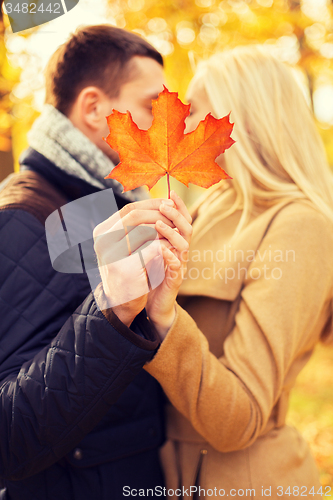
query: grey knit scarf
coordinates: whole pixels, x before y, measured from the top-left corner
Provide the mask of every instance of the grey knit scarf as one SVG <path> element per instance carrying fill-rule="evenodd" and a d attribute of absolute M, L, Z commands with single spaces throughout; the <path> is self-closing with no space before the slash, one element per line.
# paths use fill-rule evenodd
<path fill-rule="evenodd" d="M 111 188 L 118 194 L 122 193 L 122 185 L 116 181 L 111 179 L 103 179 L 115 167 L 110 159 L 76 127 L 72 123 L 66 116 L 52 106 L 47 104 L 44 108 L 41 114 L 34 123 L 28 135 L 29 145 L 45 157 L 60 169 L 65 171 L 69 174 L 75 176 L 100 189 Z M 139 188 L 122 194 L 130 201 L 147 198 L 146 192 L 143 189 Z"/>

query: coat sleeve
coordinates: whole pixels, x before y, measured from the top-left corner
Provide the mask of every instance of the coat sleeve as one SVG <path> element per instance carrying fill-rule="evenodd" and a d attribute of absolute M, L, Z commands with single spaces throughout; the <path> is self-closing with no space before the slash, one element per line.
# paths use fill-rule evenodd
<path fill-rule="evenodd" d="M 190 316 L 178 304 L 176 319 L 155 357 L 144 368 L 159 381 L 172 404 L 190 421 L 195 429 L 216 449 L 221 452 L 235 451 L 251 445 L 265 428 L 272 410 L 284 389 L 289 390 L 290 374 L 295 369 L 294 362 L 298 360 L 296 371 L 300 369 L 302 356 L 311 352 L 330 314 L 332 295 L 332 253 L 333 247 L 331 226 L 324 217 L 310 208 L 290 215 L 287 208 L 276 217 L 263 240 L 259 250 L 260 257 L 251 263 L 241 295 L 240 305 L 235 318 L 235 326 L 224 342 L 224 355 L 219 359 L 210 352 L 207 340 Z"/>
<path fill-rule="evenodd" d="M 145 362 L 151 359 L 159 343 L 153 330 L 145 329 L 145 336 L 140 335 L 141 330 L 140 323 L 147 320 L 143 311 L 129 329 L 109 310 L 106 316 L 98 309 L 92 293 L 74 307 L 76 290 L 72 281 L 73 276 L 56 273 L 52 268 L 48 254 L 43 226 L 31 215 L 21 210 L 6 210 L 0 212 L 0 433 L 0 476 L 9 480 L 19 480 L 37 473 L 57 461 L 72 449 L 102 418 L 140 371 Z"/>

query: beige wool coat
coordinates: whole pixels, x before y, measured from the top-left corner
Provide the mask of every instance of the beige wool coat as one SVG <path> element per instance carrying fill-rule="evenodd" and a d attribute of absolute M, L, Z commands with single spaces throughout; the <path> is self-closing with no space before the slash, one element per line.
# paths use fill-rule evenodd
<path fill-rule="evenodd" d="M 211 208 L 210 204 L 202 205 L 194 221 L 187 276 L 181 287 L 175 321 L 153 360 L 144 368 L 160 382 L 170 402 L 167 407 L 167 441 L 161 452 L 170 498 L 219 498 L 223 497 L 290 498 L 296 496 L 317 499 L 329 491 L 320 487 L 318 472 L 308 446 L 297 430 L 285 424 L 289 394 L 297 376 L 309 359 L 318 340 L 330 331 L 332 316 L 333 260 L 333 228 L 326 218 L 307 201 L 284 200 L 255 216 L 233 243 L 229 241 L 240 216 L 239 212 L 222 220 L 223 209 Z"/>

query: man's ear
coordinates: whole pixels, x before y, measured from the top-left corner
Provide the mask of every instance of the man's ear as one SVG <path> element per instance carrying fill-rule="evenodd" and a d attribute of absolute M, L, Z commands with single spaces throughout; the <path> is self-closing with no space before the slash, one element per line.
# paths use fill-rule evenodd
<path fill-rule="evenodd" d="M 105 124 L 105 107 L 107 98 L 103 91 L 94 86 L 90 86 L 81 90 L 72 109 L 71 118 L 75 119 L 71 121 L 79 121 L 81 127 L 86 128 L 93 133 L 100 129 L 101 123 Z"/>

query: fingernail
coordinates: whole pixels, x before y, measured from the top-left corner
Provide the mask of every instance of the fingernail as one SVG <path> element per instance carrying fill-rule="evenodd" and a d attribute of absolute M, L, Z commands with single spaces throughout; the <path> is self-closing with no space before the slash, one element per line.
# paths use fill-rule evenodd
<path fill-rule="evenodd" d="M 165 199 L 164 201 L 163 199 L 163 204 L 168 204 L 166 205 L 174 206 L 174 201 L 170 199 Z"/>
<path fill-rule="evenodd" d="M 161 206 L 165 211 L 170 211 L 172 207 L 169 205 L 163 203 Z"/>
<path fill-rule="evenodd" d="M 159 220 L 160 221 L 157 221 L 159 225 L 161 228 L 165 228 L 166 226 L 166 224 Z"/>

